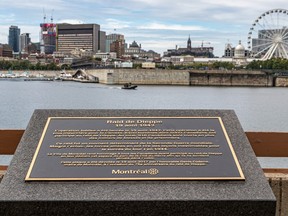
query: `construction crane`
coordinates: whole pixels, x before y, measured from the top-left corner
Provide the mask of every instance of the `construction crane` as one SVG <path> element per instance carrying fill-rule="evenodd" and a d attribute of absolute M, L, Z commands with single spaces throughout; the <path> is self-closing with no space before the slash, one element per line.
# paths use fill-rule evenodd
<path fill-rule="evenodd" d="M 51 16 L 51 23 L 53 23 L 53 15 L 54 9 L 52 9 Z"/>
<path fill-rule="evenodd" d="M 44 7 L 43 10 L 43 23 L 46 23 L 46 15 Z"/>

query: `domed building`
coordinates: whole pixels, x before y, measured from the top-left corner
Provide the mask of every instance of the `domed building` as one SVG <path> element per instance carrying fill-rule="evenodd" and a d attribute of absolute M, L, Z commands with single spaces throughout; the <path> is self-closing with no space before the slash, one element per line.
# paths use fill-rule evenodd
<path fill-rule="evenodd" d="M 246 48 L 242 45 L 241 40 L 240 40 L 238 45 L 235 47 L 233 47 L 231 43 L 227 43 L 225 46 L 224 54 L 223 57 L 226 58 L 241 58 L 248 57 L 249 55 L 249 51 L 244 49 Z"/>
<path fill-rule="evenodd" d="M 233 60 L 236 64 L 237 65 L 243 65 L 247 64 L 247 58 L 245 52 L 246 52 L 245 47 L 241 44 L 241 40 L 240 40 L 238 45 L 235 48 Z"/>
<path fill-rule="evenodd" d="M 142 49 L 141 44 L 138 45 L 138 44 L 135 40 L 131 43 L 133 44 L 129 44 L 129 48 L 125 48 L 125 55 L 127 55 L 135 57 L 148 58 L 152 58 L 152 59 L 156 58 L 160 58 L 160 54 L 157 53 L 152 50 L 146 51 Z"/>
<path fill-rule="evenodd" d="M 235 51 L 234 58 L 245 58 L 245 47 L 241 44 L 241 40 L 240 40 L 238 45 L 235 47 Z"/>
<path fill-rule="evenodd" d="M 132 42 L 133 43 L 128 46 L 130 47 L 125 49 L 125 54 L 128 55 L 126 54 L 131 55 L 139 55 L 141 51 L 141 43 L 139 46 L 135 40 Z"/>

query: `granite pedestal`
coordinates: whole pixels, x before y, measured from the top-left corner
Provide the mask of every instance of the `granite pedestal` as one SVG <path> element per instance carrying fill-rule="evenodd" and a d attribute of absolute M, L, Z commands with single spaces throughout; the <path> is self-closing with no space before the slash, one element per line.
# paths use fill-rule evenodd
<path fill-rule="evenodd" d="M 0 185 L 0 215 L 103 215 L 174 215 L 232 215 L 270 216 L 275 215 L 276 200 L 242 128 L 234 111 L 228 110 L 35 110 L 33 115 L 17 149 L 7 172 Z M 25 178 L 48 117 L 113 117 L 146 117 L 162 117 L 182 117 L 192 116 L 203 117 L 221 117 L 236 154 L 245 177 L 245 181 L 135 181 L 69 181 L 59 182 L 55 181 L 25 182 Z"/>

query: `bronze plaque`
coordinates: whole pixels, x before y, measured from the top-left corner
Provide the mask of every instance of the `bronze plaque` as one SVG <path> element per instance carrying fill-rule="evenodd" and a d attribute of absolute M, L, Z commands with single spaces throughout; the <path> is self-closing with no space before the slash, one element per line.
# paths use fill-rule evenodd
<path fill-rule="evenodd" d="M 244 176 L 223 123 L 220 117 L 50 117 L 47 122 L 33 158 L 25 180 L 32 181 L 89 180 L 245 180 Z"/>

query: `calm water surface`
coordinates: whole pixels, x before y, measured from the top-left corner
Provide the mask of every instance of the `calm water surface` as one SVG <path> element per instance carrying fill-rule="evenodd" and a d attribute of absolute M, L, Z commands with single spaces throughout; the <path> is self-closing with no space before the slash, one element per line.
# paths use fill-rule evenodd
<path fill-rule="evenodd" d="M 139 86 L 137 90 L 123 90 L 118 86 L 114 86 L 98 84 L 87 84 L 72 82 L 17 81 L 0 79 L 0 99 L 1 103 L 0 108 L 0 129 L 25 129 L 32 114 L 35 109 L 234 109 L 245 131 L 288 131 L 288 88 L 262 88 L 230 87 L 202 87 L 180 86 Z"/>

